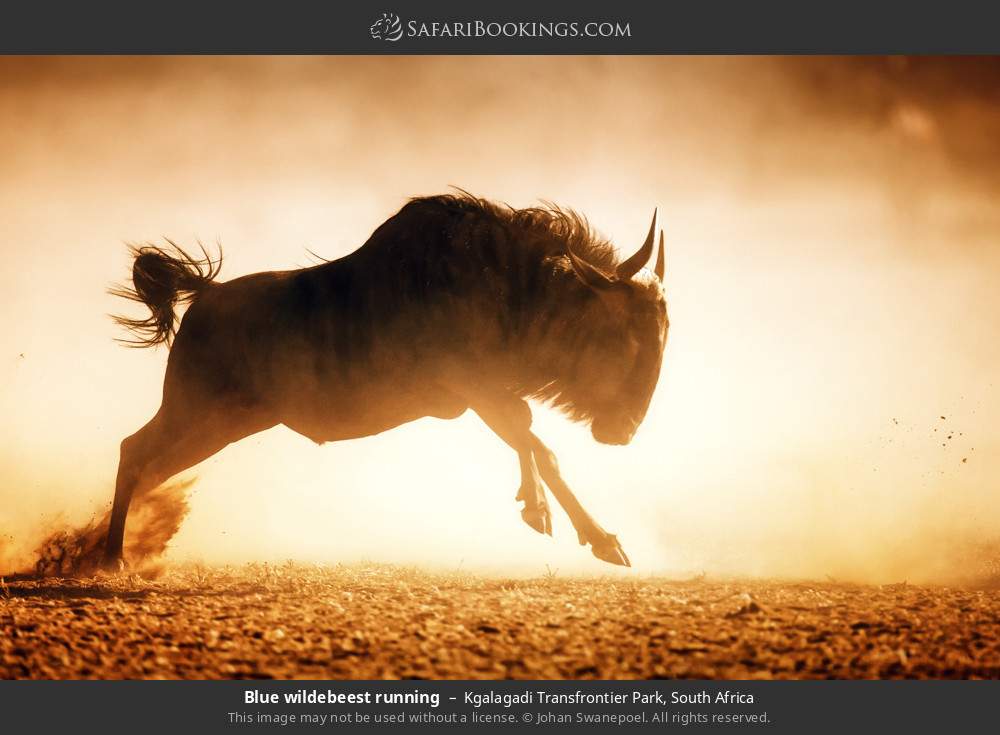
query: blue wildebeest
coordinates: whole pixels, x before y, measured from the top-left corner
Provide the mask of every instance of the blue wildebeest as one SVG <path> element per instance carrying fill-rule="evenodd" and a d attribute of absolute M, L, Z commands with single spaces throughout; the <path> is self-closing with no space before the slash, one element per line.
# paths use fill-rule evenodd
<path fill-rule="evenodd" d="M 130 500 L 248 435 L 282 424 L 318 443 L 373 435 L 422 417 L 456 418 L 470 408 L 519 455 L 523 520 L 538 532 L 552 534 L 546 484 L 569 516 L 581 542 L 603 561 L 628 566 L 630 562 L 614 535 L 605 531 L 586 511 L 562 479 L 554 455 L 533 432 L 529 398 L 547 401 L 576 421 L 589 422 L 594 439 L 605 444 L 628 444 L 644 417 L 659 376 L 668 323 L 662 280 L 664 263 L 662 231 L 654 271 L 644 269 L 653 251 L 656 214 L 645 241 L 635 254 L 620 263 L 611 245 L 594 234 L 579 215 L 553 207 L 515 210 L 464 194 L 413 199 L 375 231 L 363 246 L 345 257 L 304 269 L 257 273 L 222 283 L 215 281 L 221 260 L 193 258 L 178 247 L 134 246 L 132 286 L 114 292 L 147 305 L 152 315 L 144 319 L 116 318 L 133 332 L 135 347 L 173 342 L 166 369 L 161 406 L 149 423 L 123 441 L 104 559 L 105 567 L 120 569 L 124 528 Z M 190 303 L 178 330 L 174 310 L 179 301 Z"/>

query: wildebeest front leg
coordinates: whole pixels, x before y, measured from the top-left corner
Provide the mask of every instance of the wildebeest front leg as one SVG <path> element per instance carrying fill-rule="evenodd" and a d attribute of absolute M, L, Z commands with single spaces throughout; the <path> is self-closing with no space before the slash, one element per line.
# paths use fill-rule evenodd
<path fill-rule="evenodd" d="M 473 403 L 472 407 L 495 433 L 519 453 L 522 464 L 522 493 L 527 486 L 541 489 L 542 485 L 537 479 L 539 474 L 569 516 L 577 533 L 581 544 L 590 544 L 594 555 L 601 560 L 617 565 L 630 566 L 630 561 L 614 535 L 607 532 L 597 523 L 583 507 L 561 477 L 555 455 L 531 430 L 532 419 L 529 405 L 520 398 L 506 396 L 501 399 L 495 399 L 477 404 Z M 529 466 L 533 471 L 529 477 L 525 475 L 525 466 Z"/>
<path fill-rule="evenodd" d="M 531 416 L 529 407 L 522 402 L 522 406 L 505 402 L 485 401 L 477 406 L 473 406 L 474 410 L 492 430 L 518 453 L 521 472 L 521 484 L 514 500 L 525 502 L 521 513 L 522 519 L 532 528 L 540 533 L 552 535 L 551 515 L 546 497 L 543 483 L 533 455 L 531 443 L 523 433 L 515 428 L 523 423 L 525 418 L 523 414 L 527 410 L 527 424 L 530 428 Z"/>
<path fill-rule="evenodd" d="M 590 544 L 594 555 L 601 560 L 614 564 L 631 567 L 630 562 L 616 536 L 604 530 L 583 507 L 561 476 L 555 454 L 535 435 L 529 431 L 532 440 L 533 454 L 543 479 L 569 516 L 577 532 L 581 545 Z"/>

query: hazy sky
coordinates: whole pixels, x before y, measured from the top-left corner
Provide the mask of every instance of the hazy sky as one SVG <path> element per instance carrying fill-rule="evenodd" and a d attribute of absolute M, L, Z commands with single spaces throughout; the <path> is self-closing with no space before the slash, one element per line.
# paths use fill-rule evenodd
<path fill-rule="evenodd" d="M 522 523 L 513 499 L 519 481 L 517 457 L 471 414 L 450 423 L 427 419 L 371 439 L 318 446 L 281 427 L 236 444 L 198 467 L 191 514 L 175 541 L 172 558 L 220 561 L 251 559 L 380 560 L 535 573 L 549 567 L 589 573 L 737 573 L 837 576 L 894 581 L 935 577 L 971 563 L 966 544 L 1000 538 L 997 368 L 1000 363 L 1000 112 L 996 59 L 586 57 L 116 58 L 0 59 L 0 411 L 0 530 L 22 551 L 59 512 L 75 522 L 111 501 L 119 442 L 156 412 L 167 351 L 123 350 L 107 313 L 134 308 L 104 293 L 130 273 L 125 240 L 221 241 L 227 255 L 221 278 L 311 264 L 308 248 L 328 258 L 349 253 L 411 196 L 440 192 L 453 185 L 521 207 L 545 199 L 578 209 L 627 252 L 639 246 L 653 207 L 659 205 L 668 240 L 667 287 L 672 327 L 661 382 L 645 423 L 629 448 L 596 446 L 587 430 L 539 408 L 535 425 L 559 456 L 569 483 L 599 522 L 618 535 L 636 567 L 617 572 L 577 546 L 569 521 L 556 509 L 554 540 L 538 536 Z"/>

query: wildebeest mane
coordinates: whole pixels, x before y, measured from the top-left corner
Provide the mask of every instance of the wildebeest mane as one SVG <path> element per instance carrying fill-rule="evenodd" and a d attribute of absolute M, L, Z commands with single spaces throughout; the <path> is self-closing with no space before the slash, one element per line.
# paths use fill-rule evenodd
<path fill-rule="evenodd" d="M 585 217 L 574 211 L 551 204 L 520 209 L 476 197 L 462 190 L 458 193 L 412 199 L 403 210 L 444 211 L 452 213 L 457 223 L 447 237 L 472 240 L 467 256 L 483 261 L 473 272 L 487 273 L 501 282 L 489 292 L 501 295 L 494 316 L 501 322 L 502 349 L 518 356 L 520 370 L 516 381 L 508 386 L 523 395 L 555 406 L 574 421 L 591 421 L 596 410 L 585 384 L 598 366 L 583 363 L 584 346 L 605 341 L 611 328 L 601 323 L 600 310 L 591 309 L 597 297 L 573 273 L 567 254 L 569 250 L 611 276 L 619 263 L 615 247 L 591 228 Z"/>

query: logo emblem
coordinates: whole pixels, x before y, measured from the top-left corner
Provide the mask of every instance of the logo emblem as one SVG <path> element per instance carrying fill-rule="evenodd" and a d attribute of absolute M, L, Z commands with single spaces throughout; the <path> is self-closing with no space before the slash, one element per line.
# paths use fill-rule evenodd
<path fill-rule="evenodd" d="M 403 34 L 403 30 L 401 21 L 398 15 L 391 13 L 383 13 L 380 19 L 370 26 L 370 34 L 373 39 L 393 42 L 399 40 Z"/>

